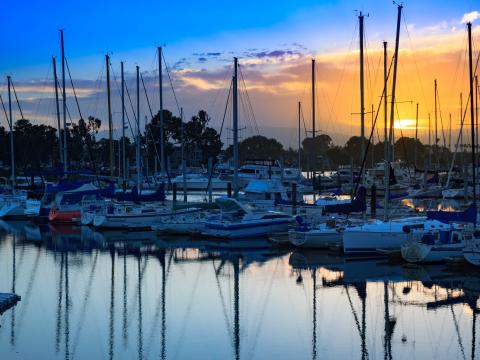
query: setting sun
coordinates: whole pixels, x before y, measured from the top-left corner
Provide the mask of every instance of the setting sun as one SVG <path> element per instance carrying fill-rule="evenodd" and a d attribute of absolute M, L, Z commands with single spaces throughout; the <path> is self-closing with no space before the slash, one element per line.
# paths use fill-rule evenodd
<path fill-rule="evenodd" d="M 394 127 L 395 129 L 410 130 L 415 130 L 416 122 L 416 120 L 412 119 L 397 119 L 399 120 L 395 120 Z"/>

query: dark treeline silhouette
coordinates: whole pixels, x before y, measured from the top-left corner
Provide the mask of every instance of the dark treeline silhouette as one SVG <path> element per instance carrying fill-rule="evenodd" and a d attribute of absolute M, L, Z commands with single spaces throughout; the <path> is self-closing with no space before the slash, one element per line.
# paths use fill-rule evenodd
<path fill-rule="evenodd" d="M 207 166 L 209 158 L 216 159 L 221 152 L 223 144 L 217 131 L 209 126 L 210 118 L 206 111 L 201 110 L 182 125 L 181 119 L 168 110 L 164 110 L 165 163 L 175 169 L 180 166 L 181 143 L 184 142 L 184 152 L 187 166 Z M 57 166 L 60 162 L 57 129 L 48 125 L 31 123 L 28 119 L 20 119 L 14 123 L 14 139 L 15 157 L 17 173 Z M 109 170 L 109 140 L 104 138 L 97 139 L 102 120 L 91 116 L 85 120 L 81 119 L 67 128 L 68 155 L 69 169 L 88 169 L 107 174 Z M 361 165 L 361 138 L 357 136 L 352 137 L 342 146 L 334 144 L 330 136 L 324 134 L 311 138 L 306 138 L 302 141 L 301 158 L 302 170 L 334 170 L 340 165 Z M 394 158 L 405 162 L 420 169 L 424 167 L 446 169 L 452 156 L 451 152 L 445 147 L 424 145 L 420 141 L 407 137 L 402 137 L 394 143 Z M 296 149 L 286 148 L 275 139 L 262 136 L 253 136 L 239 142 L 239 151 L 240 163 L 248 159 L 262 159 L 281 160 L 285 166 L 298 166 L 298 153 Z M 141 135 L 142 161 L 151 171 L 157 168 L 159 161 L 160 116 L 158 112 L 150 121 Z M 0 127 L 0 156 L 2 175 L 6 176 L 10 168 L 10 134 L 4 127 Z M 367 167 L 384 160 L 384 142 L 379 142 L 368 146 Z M 128 128 L 126 132 L 126 152 L 129 164 L 133 167 L 135 160 L 135 144 L 131 139 L 136 130 Z M 119 157 L 122 139 L 115 139 L 114 144 L 116 173 L 118 173 Z M 228 160 L 232 155 L 232 145 L 225 149 L 223 159 Z M 467 154 L 458 154 L 458 160 L 468 159 Z"/>
<path fill-rule="evenodd" d="M 183 134 L 181 119 L 172 115 L 170 111 L 164 110 L 164 119 L 165 159 L 171 161 L 171 166 L 178 166 L 180 161 L 180 149 L 183 138 L 187 163 L 192 154 L 197 154 L 195 165 L 206 166 L 210 157 L 215 158 L 220 154 L 223 144 L 217 131 L 209 126 L 210 118 L 206 112 L 201 110 L 188 121 L 183 123 Z M 57 167 L 60 163 L 60 151 L 59 147 L 57 129 L 51 126 L 42 124 L 32 124 L 27 118 L 15 121 L 13 130 L 14 138 L 15 166 L 18 175 L 31 170 L 37 171 L 49 167 Z M 102 120 L 91 116 L 87 120 L 81 119 L 73 123 L 67 128 L 68 162 L 69 169 L 88 169 L 107 174 L 109 170 L 110 153 L 109 140 L 105 138 L 97 139 Z M 158 112 L 146 126 L 145 131 L 141 135 L 142 162 L 152 170 L 159 161 L 160 116 Z M 10 132 L 3 127 L 0 127 L 0 156 L 2 176 L 8 176 L 11 162 L 10 137 Z M 125 147 L 129 164 L 133 165 L 135 161 L 135 143 L 130 138 L 136 134 L 136 129 L 126 129 Z M 113 140 L 115 156 L 115 167 L 117 173 L 122 139 Z M 63 129 L 60 134 L 63 140 Z"/>
<path fill-rule="evenodd" d="M 335 170 L 340 165 L 348 165 L 361 166 L 361 138 L 357 136 L 351 137 L 343 146 L 335 145 L 329 135 L 323 134 L 312 138 L 306 138 L 302 141 L 301 156 L 302 170 Z M 394 160 L 401 160 L 413 166 L 422 169 L 426 166 L 432 169 L 447 169 L 452 155 L 446 147 L 424 145 L 418 139 L 416 144 L 414 138 L 402 137 L 395 142 L 394 149 Z M 285 166 L 298 166 L 298 150 L 290 148 L 286 149 L 275 139 L 262 136 L 254 136 L 239 142 L 239 154 L 240 162 L 250 159 L 259 159 L 282 160 Z M 365 138 L 365 145 L 369 145 L 365 166 L 370 167 L 374 164 L 384 160 L 384 143 L 380 142 L 372 145 Z M 225 158 L 231 158 L 233 149 L 230 145 L 225 151 Z M 467 159 L 466 154 L 457 156 L 460 162 L 462 158 Z"/>

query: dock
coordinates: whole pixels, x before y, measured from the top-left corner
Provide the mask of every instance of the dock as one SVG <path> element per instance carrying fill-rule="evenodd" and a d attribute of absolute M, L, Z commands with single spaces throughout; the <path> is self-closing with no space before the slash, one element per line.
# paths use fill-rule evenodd
<path fill-rule="evenodd" d="M 0 314 L 1 314 L 10 308 L 16 305 L 17 302 L 21 300 L 21 298 L 19 295 L 11 293 L 0 293 Z"/>

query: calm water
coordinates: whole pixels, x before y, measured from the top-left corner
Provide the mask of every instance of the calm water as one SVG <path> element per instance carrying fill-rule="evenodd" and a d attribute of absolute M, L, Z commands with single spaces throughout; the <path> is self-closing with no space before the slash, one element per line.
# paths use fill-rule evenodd
<path fill-rule="evenodd" d="M 95 233 L 89 228 L 38 226 L 23 222 L 1 223 L 0 228 L 0 292 L 14 291 L 23 297 L 17 306 L 0 316 L 0 359 L 305 359 L 322 358 L 418 359 L 431 358 L 455 359 L 474 358 L 479 353 L 476 314 L 480 289 L 479 274 L 448 273 L 442 265 L 419 267 L 389 264 L 382 260 L 346 262 L 342 257 L 324 252 L 274 250 L 257 241 L 248 242 L 249 248 L 233 248 L 236 244 L 225 244 L 181 238 L 160 238 L 151 233 Z"/>

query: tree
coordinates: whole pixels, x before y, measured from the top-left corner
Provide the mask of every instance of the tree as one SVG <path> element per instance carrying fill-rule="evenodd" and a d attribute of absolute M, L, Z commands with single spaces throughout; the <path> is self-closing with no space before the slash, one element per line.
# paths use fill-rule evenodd
<path fill-rule="evenodd" d="M 38 168 L 45 164 L 53 161 L 58 156 L 57 145 L 56 128 L 42 124 L 38 125 L 34 125 L 27 119 L 20 119 L 15 122 L 14 127 L 14 138 L 15 164 L 16 168 L 25 169 L 28 167 Z M 10 155 L 10 140 L 8 140 L 8 152 Z"/>
<path fill-rule="evenodd" d="M 263 136 L 258 135 L 247 138 L 239 143 L 239 161 L 242 162 L 248 159 L 277 160 L 282 159 L 284 154 L 283 145 L 275 139 L 271 138 L 270 139 Z M 227 159 L 233 157 L 233 145 L 226 149 L 225 154 Z"/>
<path fill-rule="evenodd" d="M 354 164 L 358 166 L 360 166 L 363 159 L 360 158 L 362 152 L 361 151 L 361 137 L 357 136 L 353 136 L 346 142 L 345 146 L 345 150 L 349 157 L 349 158 L 353 159 Z M 367 147 L 369 143 L 368 139 L 364 138 L 365 144 L 365 152 L 367 149 Z"/>
<path fill-rule="evenodd" d="M 184 131 L 183 138 L 185 149 L 185 153 L 187 157 L 195 151 L 201 152 L 201 162 L 205 167 L 208 163 L 208 157 L 215 159 L 221 151 L 223 144 L 218 133 L 215 129 L 208 126 L 210 119 L 206 111 L 200 110 L 191 120 L 183 124 Z M 175 116 L 168 110 L 164 110 L 163 114 L 164 126 L 164 146 L 165 156 L 172 156 L 174 149 L 174 145 L 180 145 L 182 141 L 182 122 L 180 118 Z M 159 138 L 160 140 L 160 113 L 157 113 L 146 127 L 145 135 L 145 139 L 150 165 L 153 166 L 156 155 L 160 156 Z"/>
<path fill-rule="evenodd" d="M 330 136 L 325 134 L 322 134 L 315 137 L 307 137 L 302 141 L 303 153 L 304 160 L 308 168 L 317 170 L 321 167 L 324 162 L 324 157 L 326 154 L 332 143 L 332 140 Z"/>
<path fill-rule="evenodd" d="M 207 112 L 203 110 L 200 110 L 197 115 L 193 116 L 189 122 L 185 124 L 185 140 L 188 151 L 193 150 L 197 145 L 202 153 L 202 164 L 207 166 L 209 157 L 215 159 L 220 154 L 223 144 L 220 139 L 220 136 L 216 130 L 208 126 L 210 119 Z"/>

